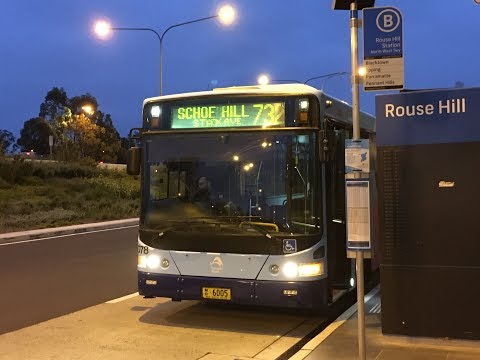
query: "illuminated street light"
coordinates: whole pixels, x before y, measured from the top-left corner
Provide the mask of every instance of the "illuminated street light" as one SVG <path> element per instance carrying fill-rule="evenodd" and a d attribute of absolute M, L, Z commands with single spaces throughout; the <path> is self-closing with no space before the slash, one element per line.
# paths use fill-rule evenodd
<path fill-rule="evenodd" d="M 230 5 L 223 5 L 219 10 L 217 14 L 221 23 L 224 25 L 228 26 L 233 24 L 236 19 L 236 10 Z"/>
<path fill-rule="evenodd" d="M 94 26 L 94 31 L 100 39 L 108 39 L 114 30 L 141 31 L 148 31 L 155 34 L 159 41 L 160 72 L 160 95 L 163 95 L 163 70 L 162 47 L 164 37 L 169 30 L 176 27 L 212 19 L 217 18 L 221 24 L 228 26 L 233 24 L 236 18 L 236 10 L 230 5 L 223 5 L 218 11 L 216 15 L 210 16 L 176 24 L 168 27 L 160 35 L 156 30 L 149 28 L 111 27 L 111 24 L 106 21 L 97 21 Z"/>
<path fill-rule="evenodd" d="M 299 81 L 295 80 L 274 80 L 270 79 L 270 76 L 266 74 L 260 74 L 257 78 L 257 83 L 260 85 L 266 85 L 273 82 L 288 83 L 300 83 Z"/>
<path fill-rule="evenodd" d="M 109 38 L 112 33 L 112 29 L 111 24 L 104 20 L 100 20 L 95 23 L 94 27 L 94 31 L 100 39 L 105 39 Z"/>
<path fill-rule="evenodd" d="M 90 104 L 86 104 L 81 107 L 81 108 L 86 114 L 91 116 L 92 115 L 93 115 L 95 111 L 92 105 Z"/>
<path fill-rule="evenodd" d="M 266 85 L 270 83 L 270 79 L 268 75 L 264 74 L 260 74 L 257 79 L 257 83 L 260 85 Z"/>

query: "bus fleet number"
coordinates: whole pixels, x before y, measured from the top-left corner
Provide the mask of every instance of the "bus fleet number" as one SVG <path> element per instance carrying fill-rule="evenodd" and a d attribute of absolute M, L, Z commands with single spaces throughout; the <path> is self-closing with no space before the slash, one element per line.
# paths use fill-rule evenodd
<path fill-rule="evenodd" d="M 148 254 L 149 250 L 148 252 L 148 246 L 146 246 L 138 245 L 138 255 L 144 255 Z"/>

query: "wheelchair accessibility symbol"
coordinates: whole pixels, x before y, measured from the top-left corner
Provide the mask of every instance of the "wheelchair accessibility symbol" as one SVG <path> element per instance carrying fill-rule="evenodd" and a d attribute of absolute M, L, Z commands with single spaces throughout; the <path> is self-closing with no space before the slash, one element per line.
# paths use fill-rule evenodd
<path fill-rule="evenodd" d="M 293 253 L 297 252 L 297 246 L 296 239 L 284 239 L 283 242 L 283 252 L 286 253 Z"/>

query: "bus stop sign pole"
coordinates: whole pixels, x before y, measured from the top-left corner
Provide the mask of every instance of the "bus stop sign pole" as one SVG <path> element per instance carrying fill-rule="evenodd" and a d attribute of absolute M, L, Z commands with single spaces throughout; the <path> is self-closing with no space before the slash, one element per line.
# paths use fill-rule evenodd
<path fill-rule="evenodd" d="M 352 140 L 360 140 L 360 132 L 359 119 L 360 115 L 359 104 L 359 87 L 358 64 L 358 11 L 356 1 L 352 1 L 350 4 L 350 25 L 351 47 L 352 101 L 352 109 L 353 133 Z M 358 342 L 359 360 L 366 360 L 365 316 L 364 301 L 364 265 L 363 252 L 360 250 L 356 250 L 356 271 L 357 303 L 358 309 L 357 313 L 358 319 Z"/>
<path fill-rule="evenodd" d="M 360 81 L 358 73 L 358 29 L 361 25 L 358 16 L 358 11 L 366 7 L 373 7 L 375 0 L 333 0 L 332 8 L 335 10 L 350 10 L 351 59 L 351 73 L 352 95 L 352 114 L 353 130 L 352 143 L 360 142 L 360 130 L 359 85 Z M 355 252 L 356 271 L 357 303 L 358 309 L 357 313 L 358 317 L 358 342 L 359 360 L 366 360 L 365 319 L 364 296 L 364 250 L 358 248 Z M 364 188 L 361 183 L 366 181 L 352 182 L 350 184 L 354 194 L 363 194 Z M 346 175 L 347 205 L 348 203 L 349 183 Z M 358 180 L 363 177 L 360 172 L 352 176 Z M 349 258 L 353 257 L 347 244 L 347 253 Z M 368 179 L 366 186 L 368 196 Z M 348 220 L 347 222 L 347 238 L 348 236 Z M 347 216 L 348 214 L 348 206 L 347 208 Z"/>

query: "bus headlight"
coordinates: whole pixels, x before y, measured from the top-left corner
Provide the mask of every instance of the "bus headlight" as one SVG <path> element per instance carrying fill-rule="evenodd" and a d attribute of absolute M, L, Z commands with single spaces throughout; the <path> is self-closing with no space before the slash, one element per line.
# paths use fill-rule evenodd
<path fill-rule="evenodd" d="M 298 267 L 296 263 L 292 262 L 288 262 L 284 264 L 282 270 L 285 276 L 289 278 L 293 278 L 297 276 L 298 271 Z"/>
<path fill-rule="evenodd" d="M 307 263 L 297 264 L 293 262 L 288 262 L 283 265 L 282 270 L 284 275 L 289 278 L 301 277 L 316 276 L 324 274 L 323 263 L 321 262 Z"/>
<path fill-rule="evenodd" d="M 151 269 L 155 269 L 159 267 L 160 263 L 160 257 L 156 255 L 152 254 L 150 255 L 148 255 L 146 259 L 146 263 L 147 267 Z"/>
<path fill-rule="evenodd" d="M 310 263 L 300 264 L 298 267 L 298 275 L 301 276 L 315 276 L 322 275 L 323 273 L 323 263 L 319 262 L 317 263 Z"/>

